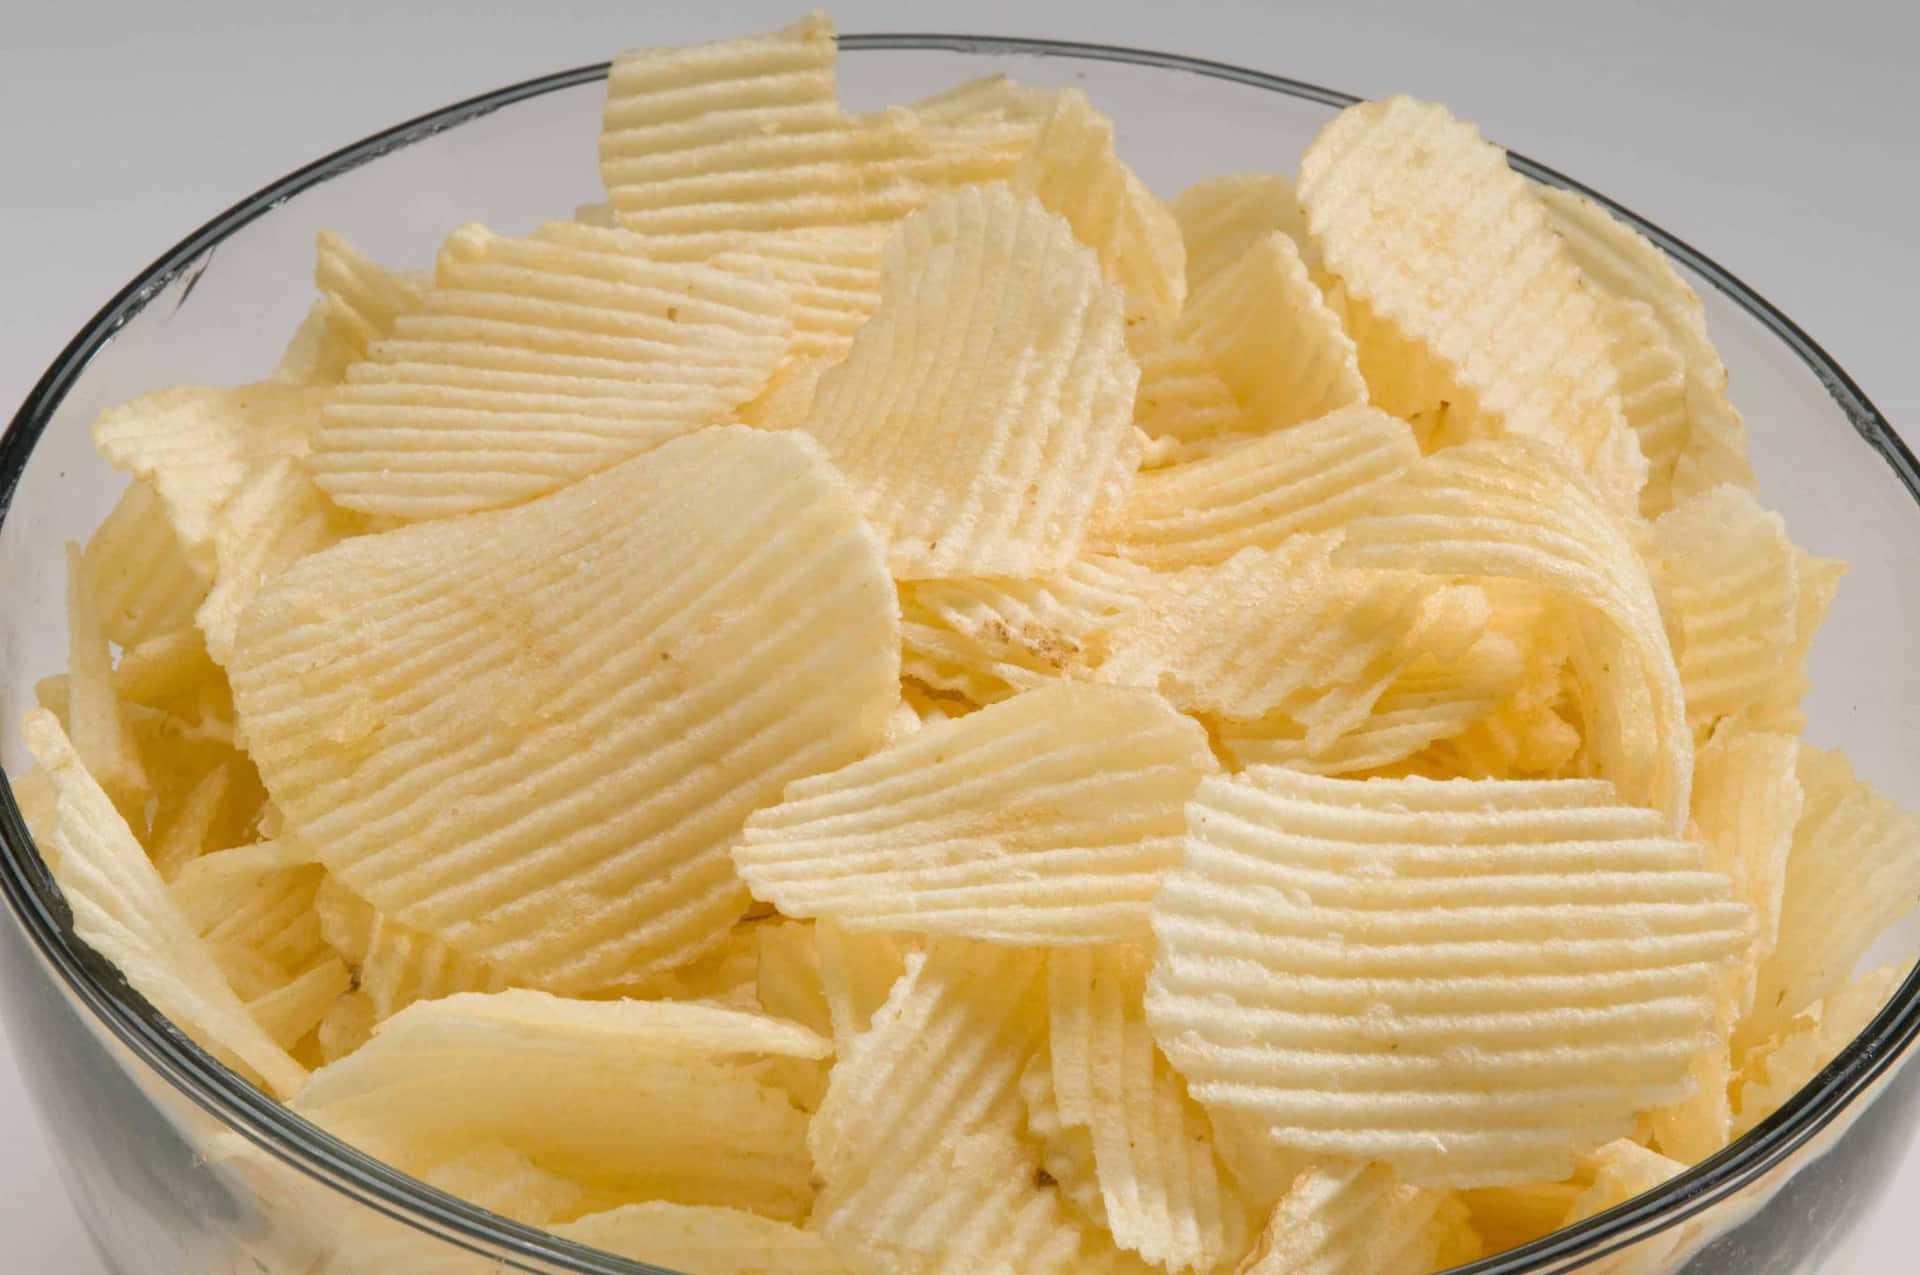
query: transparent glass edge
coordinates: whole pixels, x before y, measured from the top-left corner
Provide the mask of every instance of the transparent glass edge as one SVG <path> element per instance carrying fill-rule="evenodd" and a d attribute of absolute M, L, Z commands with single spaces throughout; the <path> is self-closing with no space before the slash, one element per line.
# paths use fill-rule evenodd
<path fill-rule="evenodd" d="M 61 897 L 20 815 L 9 781 L 0 773 L 0 892 L 41 957 L 120 1042 L 197 1105 L 280 1162 L 403 1224 L 420 1226 L 471 1251 L 496 1250 L 591 1275 L 675 1275 L 671 1271 L 587 1249 L 447 1195 L 339 1141 L 257 1090 L 186 1037 L 131 988 L 104 984 L 83 967 Z M 1873 1021 L 1789 1102 L 1749 1133 L 1649 1193 L 1537 1240 L 1455 1269 L 1454 1275 L 1535 1275 L 1567 1260 L 1593 1261 L 1682 1223 L 1752 1185 L 1820 1132 L 1905 1056 L 1920 1033 L 1920 968 L 1915 969 Z M 98 351 L 163 289 L 238 229 L 313 185 L 514 103 L 605 78 L 604 61 L 537 77 L 448 105 L 338 149 L 277 180 L 218 214 L 167 251 L 103 306 L 51 363 L 0 436 L 0 524 L 4 521 L 32 448 L 68 389 Z M 1920 504 L 1920 461 L 1848 373 L 1803 329 L 1714 259 L 1586 184 L 1521 154 L 1509 154 L 1513 168 L 1536 181 L 1579 191 L 1607 208 L 1711 284 L 1789 346 L 1820 382 L 1854 427 Z M 1360 100 L 1343 92 L 1234 65 L 1150 50 L 1077 42 L 956 34 L 880 33 L 841 35 L 842 51 L 946 51 L 1106 61 L 1182 71 L 1341 107 Z"/>

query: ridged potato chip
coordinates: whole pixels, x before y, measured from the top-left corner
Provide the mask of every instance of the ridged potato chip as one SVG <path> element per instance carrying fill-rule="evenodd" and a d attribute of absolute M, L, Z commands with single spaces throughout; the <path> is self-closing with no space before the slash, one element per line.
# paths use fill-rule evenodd
<path fill-rule="evenodd" d="M 522 1153 L 505 1144 L 482 1144 L 423 1170 L 422 1179 L 438 1189 L 479 1204 L 493 1212 L 534 1225 L 544 1225 L 578 1212 L 586 1193 L 579 1184 L 540 1167 Z"/>
<path fill-rule="evenodd" d="M 1219 374 L 1210 356 L 1178 332 L 1174 324 L 1158 322 L 1143 316 L 1133 316 L 1126 333 L 1127 346 L 1140 371 L 1134 399 L 1134 422 L 1149 438 L 1167 448 L 1232 435 L 1247 428 L 1240 402 Z"/>
<path fill-rule="evenodd" d="M 1592 1183 L 1578 1196 L 1561 1225 L 1568 1225 L 1592 1217 L 1662 1185 L 1685 1169 L 1683 1164 L 1627 1138 L 1603 1145 L 1585 1158 Z M 1661 1275 L 1678 1268 L 1683 1248 L 1698 1237 L 1696 1224 L 1682 1221 L 1604 1259 L 1598 1266 L 1603 1275 Z"/>
<path fill-rule="evenodd" d="M 1466 1190 L 1454 1195 L 1467 1207 L 1471 1221 L 1489 1253 L 1501 1253 L 1559 1229 L 1577 1199 L 1591 1183 L 1578 1177 L 1566 1181 L 1539 1182 Z"/>
<path fill-rule="evenodd" d="M 1031 575 L 1062 568 L 1075 556 L 1096 511 L 1120 504 L 1138 458 L 1130 407 L 1139 372 L 1125 350 L 1123 305 L 1091 250 L 1075 241 L 1067 223 L 1029 197 L 991 186 L 945 194 L 905 221 L 886 247 L 880 308 L 857 335 L 847 359 L 823 375 L 806 425 L 862 494 L 863 510 L 888 539 L 890 567 L 902 579 L 960 575 Z"/>
<path fill-rule="evenodd" d="M 1145 1003 L 1156 1038 L 1203 1104 L 1260 1120 L 1273 1143 L 1311 1154 L 1383 1160 L 1415 1184 L 1469 1186 L 1567 1176 L 1575 1153 L 1631 1131 L 1636 1113 L 1685 1094 L 1690 1059 L 1709 1033 L 1717 981 L 1748 938 L 1749 917 L 1724 876 L 1703 869 L 1701 847 L 1666 836 L 1658 813 L 1623 804 L 1604 781 L 1337 780 L 1257 767 L 1233 779 L 1205 779 L 1190 809 L 1188 847 L 1152 905 L 1158 952 Z"/>
<path fill-rule="evenodd" d="M 251 1018 L 206 947 L 172 898 L 130 829 L 83 764 L 53 715 L 38 709 L 28 715 L 24 729 L 29 749 L 51 777 L 58 794 L 51 838 L 52 867 L 71 910 L 75 935 L 120 970 L 127 983 L 205 1048 L 283 1099 L 302 1087 L 308 1073 Z"/>
<path fill-rule="evenodd" d="M 303 1041 L 314 1031 L 335 1003 L 352 989 L 352 975 L 345 963 L 336 958 L 328 958 L 303 973 L 247 1002 L 247 1010 L 273 1040 L 289 1051 L 298 1051 Z"/>
<path fill-rule="evenodd" d="M 1310 248 L 1293 178 L 1279 174 L 1235 174 L 1204 178 L 1175 195 L 1169 206 L 1180 228 L 1187 256 L 1187 278 L 1191 292 L 1204 287 L 1217 273 L 1239 259 L 1251 244 L 1277 231 L 1287 234 L 1305 251 Z"/>
<path fill-rule="evenodd" d="M 1370 506 L 1383 484 L 1420 457 L 1411 429 L 1403 422 L 1372 408 L 1358 405 L 1281 432 L 1226 439 L 1202 455 L 1143 472 L 1135 478 L 1123 514 L 1124 531 L 1114 547 L 1120 555 L 1162 571 L 1224 562 L 1245 547 L 1273 549 L 1297 534 L 1334 530 Z"/>
<path fill-rule="evenodd" d="M 206 570 L 189 560 L 169 520 L 164 503 L 150 482 L 135 478 L 86 545 L 85 563 L 92 594 L 104 632 L 110 640 L 124 649 L 189 626 L 208 589 Z"/>
<path fill-rule="evenodd" d="M 908 949 L 899 939 L 885 933 L 851 930 L 831 920 L 821 920 L 813 927 L 827 1009 L 837 1054 L 845 1054 L 854 1038 L 868 1029 L 873 1017 L 903 973 Z"/>
<path fill-rule="evenodd" d="M 693 1275 L 846 1275 L 850 1272 L 821 1235 L 786 1222 L 769 1219 L 741 1209 L 648 1201 L 588 1215 L 550 1228 L 562 1238 L 625 1257 Z"/>
<path fill-rule="evenodd" d="M 263 972 L 274 987 L 289 982 L 328 962 L 335 956 L 323 938 L 314 903 L 324 871 L 306 859 L 303 850 L 283 840 L 214 851 L 186 864 L 167 883 L 179 909 L 224 968 Z M 271 988 L 234 985 L 250 1001 Z"/>
<path fill-rule="evenodd" d="M 1885 965 L 1852 978 L 1797 1015 L 1774 1036 L 1748 1053 L 1734 1087 L 1733 1137 L 1742 1136 L 1790 1100 L 1868 1026 L 1910 974 L 1912 966 Z"/>
<path fill-rule="evenodd" d="M 1750 710 L 1749 723 L 1753 728 L 1796 732 L 1804 731 L 1807 723 L 1799 705 L 1809 687 L 1808 664 L 1812 643 L 1829 610 L 1848 567 L 1843 561 L 1819 558 L 1799 546 L 1794 546 L 1794 566 L 1797 589 L 1793 640 L 1787 652 L 1780 674 Z"/>
<path fill-rule="evenodd" d="M 1684 363 L 1651 305 L 1632 298 L 1614 297 L 1602 309 L 1601 317 L 1608 333 L 1623 415 L 1635 434 L 1648 463 L 1649 477 L 1640 494 L 1639 511 L 1645 517 L 1657 517 L 1672 506 L 1672 475 L 1686 447 L 1688 435 L 1687 379 Z"/>
<path fill-rule="evenodd" d="M 752 891 L 790 916 L 828 918 L 853 928 L 951 935 L 1015 944 L 1086 943 L 1144 937 L 1147 907 L 1165 867 L 1177 857 L 1183 805 L 1202 776 L 1216 768 L 1201 728 L 1147 691 L 1063 683 L 1022 694 L 954 721 L 927 726 L 897 745 L 836 771 L 791 783 L 778 804 L 754 813 L 733 859 Z"/>
<path fill-rule="evenodd" d="M 795 1021 L 824 1036 L 834 1035 L 832 1016 L 822 969 L 823 961 L 813 922 L 778 920 L 756 926 L 754 989 L 759 1005 L 767 1013 Z"/>
<path fill-rule="evenodd" d="M 246 615 L 232 668 L 235 699 L 250 748 L 287 823 L 345 884 L 389 917 L 527 982 L 566 992 L 614 985 L 691 961 L 719 944 L 748 901 L 726 852 L 749 811 L 773 801 L 786 781 L 839 766 L 878 745 L 898 695 L 897 604 L 874 541 L 844 488 L 806 437 L 733 428 L 700 431 L 524 507 L 358 538 L 304 559 L 268 584 Z"/>
<path fill-rule="evenodd" d="M 1058 95 L 1016 81 L 1003 74 L 992 74 L 972 79 L 914 102 L 910 108 L 917 117 L 930 124 L 964 124 L 997 121 L 1010 121 L 1040 124 L 1054 107 Z"/>
<path fill-rule="evenodd" d="M 308 460 L 320 487 L 351 510 L 417 520 L 519 504 L 700 427 L 715 424 L 763 389 L 792 332 L 787 295 L 775 282 L 707 265 L 650 261 L 640 235 L 557 222 L 553 234 L 516 240 L 472 224 L 452 232 L 441 249 L 433 283 L 416 310 L 397 317 L 390 337 L 376 343 L 327 405 Z"/>
<path fill-rule="evenodd" d="M 486 962 L 461 955 L 440 941 L 390 919 L 323 870 L 311 904 L 323 939 L 354 971 L 355 984 L 379 1022 L 418 1000 L 431 1000 L 462 992 L 492 992 L 506 990 L 510 982 L 504 973 Z"/>
<path fill-rule="evenodd" d="M 63 725 L 82 764 L 124 813 L 137 820 L 151 791 L 127 710 L 116 691 L 110 643 L 93 592 L 83 552 L 78 544 L 67 544 L 67 590 L 68 668 Z"/>
<path fill-rule="evenodd" d="M 1508 167 L 1506 154 L 1441 106 L 1396 96 L 1347 108 L 1324 128 L 1302 157 L 1298 194 L 1313 241 L 1346 293 L 1346 307 L 1373 402 L 1403 418 L 1448 404 L 1448 434 L 1455 438 L 1518 436 L 1544 439 L 1591 479 L 1610 510 L 1635 511 L 1648 468 L 1622 412 L 1608 335 L 1597 303 L 1528 181 Z"/>
<path fill-rule="evenodd" d="M 398 317 L 419 309 L 432 282 L 426 276 L 389 270 L 369 260 L 340 235 L 324 230 L 318 237 L 314 281 L 321 295 L 321 310 L 329 334 L 349 363 L 368 357 L 371 347 L 392 334 Z"/>
<path fill-rule="evenodd" d="M 1440 1240 L 1435 1225 L 1445 1198 L 1441 1193 L 1400 1183 L 1385 1165 L 1331 1164 L 1304 1172 L 1275 1208 L 1254 1252 L 1237 1269 L 1235 1275 L 1425 1275 L 1436 1268 Z"/>
<path fill-rule="evenodd" d="M 710 260 L 714 266 L 748 275 L 764 270 L 789 296 L 792 336 L 784 357 L 789 360 L 825 359 L 830 364 L 845 356 L 859 327 L 870 317 L 879 304 L 882 253 L 890 228 L 883 224 L 840 227 L 818 227 L 748 235 Z"/>

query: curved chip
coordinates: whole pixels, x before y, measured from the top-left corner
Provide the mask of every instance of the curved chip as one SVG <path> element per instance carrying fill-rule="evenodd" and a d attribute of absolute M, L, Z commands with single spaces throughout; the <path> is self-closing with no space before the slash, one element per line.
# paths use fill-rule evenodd
<path fill-rule="evenodd" d="M 690 961 L 719 944 L 748 901 L 726 852 L 749 812 L 774 800 L 787 781 L 841 765 L 878 745 L 899 694 L 897 604 L 876 545 L 845 488 L 806 437 L 734 427 L 697 432 L 525 507 L 365 536 L 304 559 L 269 583 L 247 614 L 232 667 L 235 700 L 253 756 L 290 829 L 313 847 L 331 872 L 385 915 L 526 982 L 568 992 L 620 984 Z"/>
<path fill-rule="evenodd" d="M 1793 1018 L 1774 1036 L 1748 1053 L 1733 1087 L 1734 1106 L 1731 1136 L 1742 1136 L 1790 1100 L 1869 1025 L 1911 973 L 1911 966 L 1887 965 L 1853 977 Z"/>
<path fill-rule="evenodd" d="M 1137 474 L 1125 506 L 1117 553 L 1162 571 L 1223 562 L 1246 547 L 1271 549 L 1297 534 L 1334 530 L 1368 507 L 1383 484 L 1420 457 L 1410 426 L 1374 408 L 1356 405 L 1280 432 L 1222 441 L 1204 454 Z"/>
<path fill-rule="evenodd" d="M 67 700 L 63 716 L 66 731 L 81 762 L 121 810 L 137 820 L 142 818 L 150 786 L 126 704 L 122 703 L 114 682 L 112 653 L 81 548 L 70 542 L 66 547 L 66 613 L 68 644 Z"/>
<path fill-rule="evenodd" d="M 914 102 L 910 108 L 921 120 L 934 124 L 962 124 L 995 121 L 1023 121 L 1037 126 L 1051 111 L 1057 99 L 1054 93 L 1017 82 L 1004 74 L 992 74 L 972 79 Z"/>
<path fill-rule="evenodd" d="M 428 1184 L 501 1215 L 536 1226 L 550 1225 L 555 1219 L 578 1212 L 586 1193 L 581 1185 L 540 1167 L 525 1155 L 503 1144 L 483 1144 L 432 1166 L 420 1175 Z"/>
<path fill-rule="evenodd" d="M 1436 1269 L 1440 1236 L 1436 1227 L 1445 1195 L 1400 1183 L 1384 1165 L 1335 1164 L 1304 1171 L 1274 1209 L 1255 1251 L 1238 1267 L 1235 1275 L 1424 1275 Z"/>
<path fill-rule="evenodd" d="M 322 878 L 313 895 L 312 906 L 323 940 L 346 961 L 354 973 L 356 987 L 364 995 L 377 1023 L 416 1001 L 437 999 L 460 992 L 497 992 L 509 986 L 506 974 L 485 962 L 461 955 L 440 941 L 388 918 L 321 869 Z"/>
<path fill-rule="evenodd" d="M 1748 939 L 1748 908 L 1731 900 L 1727 878 L 1703 869 L 1701 847 L 1667 837 L 1657 812 L 1621 804 L 1605 781 L 1343 781 L 1262 766 L 1233 779 L 1205 779 L 1189 809 L 1187 850 L 1152 905 L 1158 952 L 1145 1003 L 1156 1038 L 1202 1104 L 1258 1121 L 1273 1144 L 1308 1154 L 1382 1160 L 1417 1185 L 1473 1186 L 1568 1176 L 1576 1153 L 1633 1130 L 1636 1112 L 1686 1093 L 1689 1062 L 1709 1032 L 1718 980 Z"/>
<path fill-rule="evenodd" d="M 1346 108 L 1322 130 L 1300 161 L 1299 200 L 1327 268 L 1342 285 L 1372 400 L 1403 418 L 1448 405 L 1448 433 L 1454 437 L 1521 436 L 1546 440 L 1592 479 L 1611 510 L 1635 511 L 1648 468 L 1622 412 L 1607 333 L 1598 304 L 1528 181 L 1508 167 L 1506 154 L 1442 107 L 1401 96 Z"/>
<path fill-rule="evenodd" d="M 151 482 L 135 478 L 85 545 L 85 566 L 103 630 L 109 639 L 124 649 L 189 626 L 209 586 L 204 566 L 190 560 L 174 531 L 163 502 Z"/>
<path fill-rule="evenodd" d="M 1092 943 L 1144 936 L 1147 907 L 1164 868 L 1177 857 L 1183 805 L 1202 775 L 1216 768 L 1201 727 L 1146 691 L 1065 682 L 1019 695 L 955 720 L 928 725 L 898 744 L 837 771 L 791 783 L 779 804 L 755 812 L 733 859 L 756 897 L 772 902 L 787 916 L 829 918 L 853 928 L 954 935 L 1007 943 Z"/>
<path fill-rule="evenodd" d="M 368 259 L 337 233 L 323 230 L 318 237 L 314 281 L 321 295 L 321 310 L 327 330 L 347 362 L 363 359 L 374 344 L 392 334 L 398 316 L 418 310 L 431 283 L 424 275 L 389 270 Z"/>
<path fill-rule="evenodd" d="M 1786 652 L 1780 674 L 1752 706 L 1747 721 L 1752 728 L 1798 733 L 1806 729 L 1806 718 L 1799 705 L 1810 686 L 1808 663 L 1814 640 L 1849 568 L 1843 561 L 1819 558 L 1797 545 L 1793 549 L 1796 596 L 1793 639 Z"/>
<path fill-rule="evenodd" d="M 1126 333 L 1128 349 L 1140 369 L 1134 404 L 1134 422 L 1149 438 L 1164 443 L 1198 442 L 1232 434 L 1247 428 L 1241 405 L 1218 372 L 1210 356 L 1179 333 L 1174 324 L 1158 322 L 1143 315 L 1133 316 Z"/>
<path fill-rule="evenodd" d="M 1649 477 L 1640 494 L 1639 511 L 1643 516 L 1655 518 L 1673 506 L 1672 486 L 1674 471 L 1686 447 L 1688 435 L 1687 386 L 1685 364 L 1653 309 L 1643 301 L 1615 296 L 1602 306 L 1601 317 L 1609 335 L 1611 356 L 1615 367 L 1623 415 L 1637 437 L 1642 454 L 1647 458 Z"/>
<path fill-rule="evenodd" d="M 782 1275 L 849 1275 L 849 1270 L 822 1236 L 788 1222 L 772 1220 L 740 1209 L 648 1201 L 590 1214 L 547 1228 L 562 1238 L 623 1257 L 691 1275 L 763 1275 L 776 1270 Z"/>
<path fill-rule="evenodd" d="M 818 227 L 747 235 L 711 259 L 711 265 L 750 276 L 761 270 L 784 290 L 789 298 L 792 333 L 786 359 L 839 361 L 849 349 L 855 333 L 879 305 L 882 255 L 890 227 L 877 224 L 841 227 Z"/>
<path fill-rule="evenodd" d="M 169 890 L 180 911 L 230 974 L 229 980 L 249 1001 L 330 961 L 334 955 L 322 937 L 314 902 L 324 871 L 305 859 L 304 850 L 285 841 L 269 841 L 211 852 L 184 865 L 169 882 Z M 230 975 L 235 966 L 266 975 L 267 986 L 244 986 Z"/>
<path fill-rule="evenodd" d="M 1187 258 L 1187 277 L 1190 291 L 1199 291 L 1219 271 L 1239 259 L 1251 244 L 1276 231 L 1287 234 L 1305 251 L 1311 250 L 1293 179 L 1281 174 L 1248 174 L 1220 175 L 1199 180 L 1175 196 L 1169 206 L 1181 230 Z"/>
<path fill-rule="evenodd" d="M 705 265 L 651 261 L 640 235 L 559 222 L 553 235 L 514 239 L 471 224 L 451 233 L 440 252 L 434 282 L 415 311 L 397 317 L 390 336 L 374 345 L 328 404 L 308 461 L 321 488 L 347 508 L 410 519 L 439 517 L 525 502 L 691 430 L 717 423 L 763 389 L 791 334 L 787 295 L 775 282 Z"/>
<path fill-rule="evenodd" d="M 1122 296 L 1105 282 L 1093 251 L 1075 241 L 1066 222 L 1027 197 L 998 187 L 966 189 L 941 197 L 904 222 L 885 251 L 881 307 L 856 337 L 849 356 L 822 377 L 806 426 L 861 492 L 864 511 L 888 539 L 893 574 L 904 579 L 957 575 L 1030 575 L 1062 568 L 1076 555 L 1093 514 L 1121 502 L 1138 457 L 1130 407 L 1139 372 L 1125 350 Z"/>

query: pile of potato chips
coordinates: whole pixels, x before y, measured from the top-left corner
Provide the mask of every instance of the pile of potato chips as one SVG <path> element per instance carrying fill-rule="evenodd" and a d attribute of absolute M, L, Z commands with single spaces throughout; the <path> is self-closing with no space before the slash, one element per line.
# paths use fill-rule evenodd
<path fill-rule="evenodd" d="M 1920 893 L 1920 824 L 1800 737 L 1807 652 L 1843 569 L 1796 546 L 1758 499 L 1698 297 L 1651 245 L 1581 196 L 1535 188 L 1445 108 L 1398 97 L 1340 112 L 1287 175 L 1224 175 L 1161 202 L 1115 154 L 1112 124 L 1082 96 L 988 79 L 873 115 L 837 105 L 832 26 L 818 14 L 772 35 L 617 59 L 599 149 L 610 200 L 520 237 L 460 226 L 426 276 L 389 271 L 324 235 L 316 303 L 279 368 L 255 385 L 161 389 L 100 416 L 98 448 L 133 481 L 89 545 L 71 552 L 70 671 L 46 681 L 25 729 L 40 766 L 15 786 L 84 938 L 192 1038 L 315 1123 L 434 1185 L 578 1241 L 700 1275 L 1048 1272 L 1418 1275 L 1521 1243 L 1647 1190 L 1766 1118 L 1874 1016 L 1903 971 L 1855 965 Z M 384 1269 L 345 1238 L 333 1270 Z"/>

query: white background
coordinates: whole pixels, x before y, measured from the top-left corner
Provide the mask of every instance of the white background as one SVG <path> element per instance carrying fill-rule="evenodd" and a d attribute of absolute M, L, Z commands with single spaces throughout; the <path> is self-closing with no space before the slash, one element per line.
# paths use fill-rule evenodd
<path fill-rule="evenodd" d="M 1920 265 L 1914 208 L 1920 207 L 1920 117 L 1911 94 L 1920 18 L 1906 1 L 1616 0 L 1609 4 L 1228 0 L 982 0 L 941 6 L 849 1 L 835 7 L 841 30 L 966 30 L 1144 46 L 1235 62 L 1372 96 L 1402 90 L 1445 100 L 1496 139 L 1598 187 L 1717 258 L 1796 319 L 1845 365 L 1896 426 L 1920 434 Z M 14 0 L 0 50 L 0 420 L 86 318 L 141 266 L 222 207 L 287 170 L 382 126 L 507 82 L 606 57 L 623 45 L 709 38 L 788 21 L 796 9 L 770 3 L 475 3 L 336 0 L 320 6 L 250 0 Z M 0 1225 L 7 1271 L 100 1275 L 56 1180 L 7 1053 L 0 1051 Z M 1914 1270 L 1920 1215 L 1886 1207 L 1844 1275 Z M 1888 1199 L 1920 1199 L 1920 1150 Z"/>

